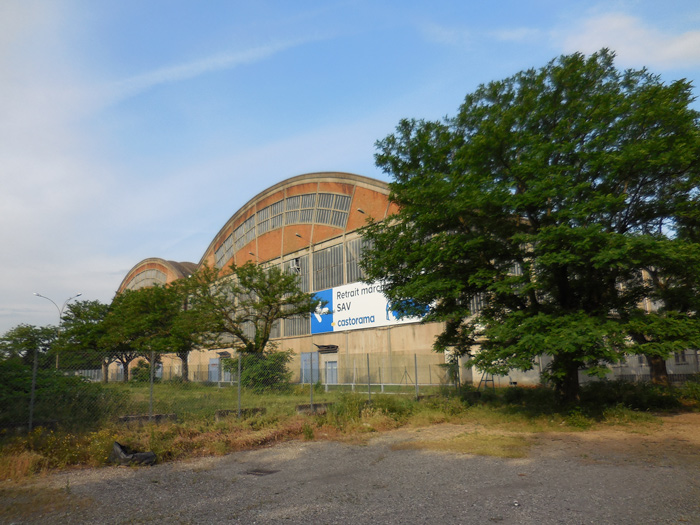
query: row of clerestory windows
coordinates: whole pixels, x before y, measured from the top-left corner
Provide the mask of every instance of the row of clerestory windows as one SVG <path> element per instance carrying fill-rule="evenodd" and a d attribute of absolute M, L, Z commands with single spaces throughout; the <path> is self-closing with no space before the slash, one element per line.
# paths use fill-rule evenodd
<path fill-rule="evenodd" d="M 216 267 L 221 268 L 230 260 L 234 252 L 241 249 L 256 237 L 286 225 L 315 223 L 328 225 L 343 229 L 346 227 L 350 206 L 351 197 L 346 195 L 327 193 L 312 193 L 287 197 L 261 209 L 247 219 L 227 237 L 215 253 Z"/>
<path fill-rule="evenodd" d="M 137 274 L 135 278 L 130 281 L 126 287 L 127 289 L 134 290 L 155 285 L 165 285 L 167 280 L 166 274 L 161 271 L 154 269 L 148 269 Z"/>

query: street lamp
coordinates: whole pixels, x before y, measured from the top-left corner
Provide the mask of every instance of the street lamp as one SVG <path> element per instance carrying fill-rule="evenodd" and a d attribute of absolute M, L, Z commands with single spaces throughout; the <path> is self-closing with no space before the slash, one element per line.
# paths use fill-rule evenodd
<path fill-rule="evenodd" d="M 81 296 L 83 293 L 79 293 L 74 296 L 68 298 L 59 309 L 58 305 L 53 300 L 49 298 L 38 293 L 34 292 L 35 296 L 43 298 L 50 301 L 56 308 L 59 315 L 59 319 L 57 333 L 57 338 L 60 337 L 61 328 L 62 320 L 63 313 L 67 305 L 71 300 Z M 59 356 L 57 351 L 56 358 L 56 369 L 60 368 L 59 367 Z"/>

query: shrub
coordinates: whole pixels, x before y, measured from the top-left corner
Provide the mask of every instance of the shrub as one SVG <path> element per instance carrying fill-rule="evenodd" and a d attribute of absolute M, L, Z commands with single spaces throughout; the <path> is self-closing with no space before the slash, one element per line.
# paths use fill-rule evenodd
<path fill-rule="evenodd" d="M 291 350 L 277 352 L 277 351 L 258 353 L 245 353 L 241 355 L 241 385 L 258 393 L 269 391 L 280 391 L 288 389 L 291 373 L 287 367 L 292 358 L 293 353 Z M 224 361 L 224 368 L 233 374 L 237 374 L 238 368 L 238 357 Z"/>
<path fill-rule="evenodd" d="M 679 388 L 679 395 L 684 399 L 700 403 L 700 373 L 691 378 Z"/>
<path fill-rule="evenodd" d="M 580 429 L 587 429 L 592 426 L 592 422 L 581 409 L 580 407 L 576 407 L 571 409 L 565 418 L 565 423 L 569 426 Z"/>
<path fill-rule="evenodd" d="M 339 398 L 330 406 L 326 417 L 328 422 L 337 428 L 342 429 L 350 422 L 359 420 L 363 410 L 367 406 L 367 401 L 364 396 L 352 393 L 341 393 Z"/>
<path fill-rule="evenodd" d="M 147 383 L 150 382 L 150 376 L 151 372 L 150 365 L 146 360 L 140 360 L 135 367 L 131 370 L 130 375 L 130 381 L 135 382 L 143 382 Z M 154 376 L 154 382 L 159 382 L 161 379 Z"/>
<path fill-rule="evenodd" d="M 681 404 L 677 392 L 670 388 L 645 382 L 635 383 L 621 380 L 609 381 L 603 380 L 582 385 L 580 394 L 581 404 L 587 407 L 591 412 L 600 412 L 606 407 L 621 405 L 634 410 L 666 410 L 679 408 Z"/>
<path fill-rule="evenodd" d="M 123 392 L 119 393 L 102 387 L 100 383 L 93 383 L 82 377 L 76 376 L 66 376 L 54 369 L 41 370 L 37 371 L 33 419 L 35 426 L 45 421 L 57 421 L 60 426 L 67 429 L 89 428 L 96 425 L 120 409 L 127 400 L 127 394 Z M 32 376 L 32 368 L 17 361 L 10 360 L 0 362 L 0 405 L 3 409 L 0 413 L 0 425 L 10 426 L 28 423 Z"/>
<path fill-rule="evenodd" d="M 373 400 L 372 404 L 374 408 L 381 410 L 394 419 L 401 420 L 409 416 L 414 409 L 415 403 L 412 398 L 408 398 L 400 396 L 382 395 L 377 395 Z"/>
<path fill-rule="evenodd" d="M 459 387 L 458 394 L 459 398 L 465 403 L 471 405 L 475 404 L 479 402 L 482 396 L 482 392 L 477 390 L 477 388 L 472 384 L 467 384 L 465 383 Z"/>

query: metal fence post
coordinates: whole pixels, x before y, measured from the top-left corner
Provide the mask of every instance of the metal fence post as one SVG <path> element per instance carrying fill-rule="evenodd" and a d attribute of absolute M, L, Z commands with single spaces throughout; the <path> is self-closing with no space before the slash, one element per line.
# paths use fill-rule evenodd
<path fill-rule="evenodd" d="M 36 384 L 36 379 L 38 364 L 38 348 L 35 348 L 33 364 L 32 379 L 30 398 L 29 414 L 28 425 L 28 429 L 30 432 L 33 428 L 33 416 L 35 400 Z"/>
<path fill-rule="evenodd" d="M 310 391 L 310 407 L 312 413 L 314 411 L 313 394 L 313 390 L 314 386 L 313 381 L 313 354 L 311 354 L 310 363 L 310 375 L 309 379 Z"/>
<path fill-rule="evenodd" d="M 369 353 L 366 354 L 367 360 L 367 368 L 368 396 L 368 400 L 371 404 L 371 387 L 370 366 L 370 360 Z"/>
<path fill-rule="evenodd" d="M 415 382 L 416 400 L 418 400 L 419 396 L 418 375 L 417 356 L 418 355 L 414 353 L 414 358 L 415 378 Z"/>
<path fill-rule="evenodd" d="M 242 354 L 240 350 L 238 352 L 238 374 L 237 383 L 238 381 L 237 390 L 238 397 L 237 404 L 237 418 L 240 419 L 242 414 L 241 403 L 241 382 L 242 360 Z"/>
<path fill-rule="evenodd" d="M 155 354 L 153 350 L 151 350 L 150 357 L 150 374 L 149 397 L 149 424 L 153 419 L 153 401 L 154 379 L 155 358 Z"/>
<path fill-rule="evenodd" d="M 356 365 L 356 361 L 357 360 L 353 359 L 353 373 L 352 388 L 352 392 L 355 392 L 356 376 L 357 369 Z"/>

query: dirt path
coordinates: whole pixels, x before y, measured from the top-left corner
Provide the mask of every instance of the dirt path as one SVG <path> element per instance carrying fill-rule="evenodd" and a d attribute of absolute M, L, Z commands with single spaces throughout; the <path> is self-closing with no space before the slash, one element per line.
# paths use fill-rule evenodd
<path fill-rule="evenodd" d="M 687 523 L 700 524 L 700 414 L 685 414 L 663 418 L 663 424 L 629 430 L 617 427 L 591 431 L 532 434 L 489 430 L 476 425 L 441 425 L 418 429 L 402 429 L 377 435 L 363 444 L 328 442 L 291 442 L 269 448 L 140 469 L 128 468 L 90 469 L 57 473 L 20 485 L 0 483 L 0 523 L 433 523 L 594 524 Z M 523 457 L 511 458 L 486 457 L 444 450 L 434 444 L 466 443 L 459 440 L 474 435 L 487 444 L 506 437 L 527 443 Z"/>

